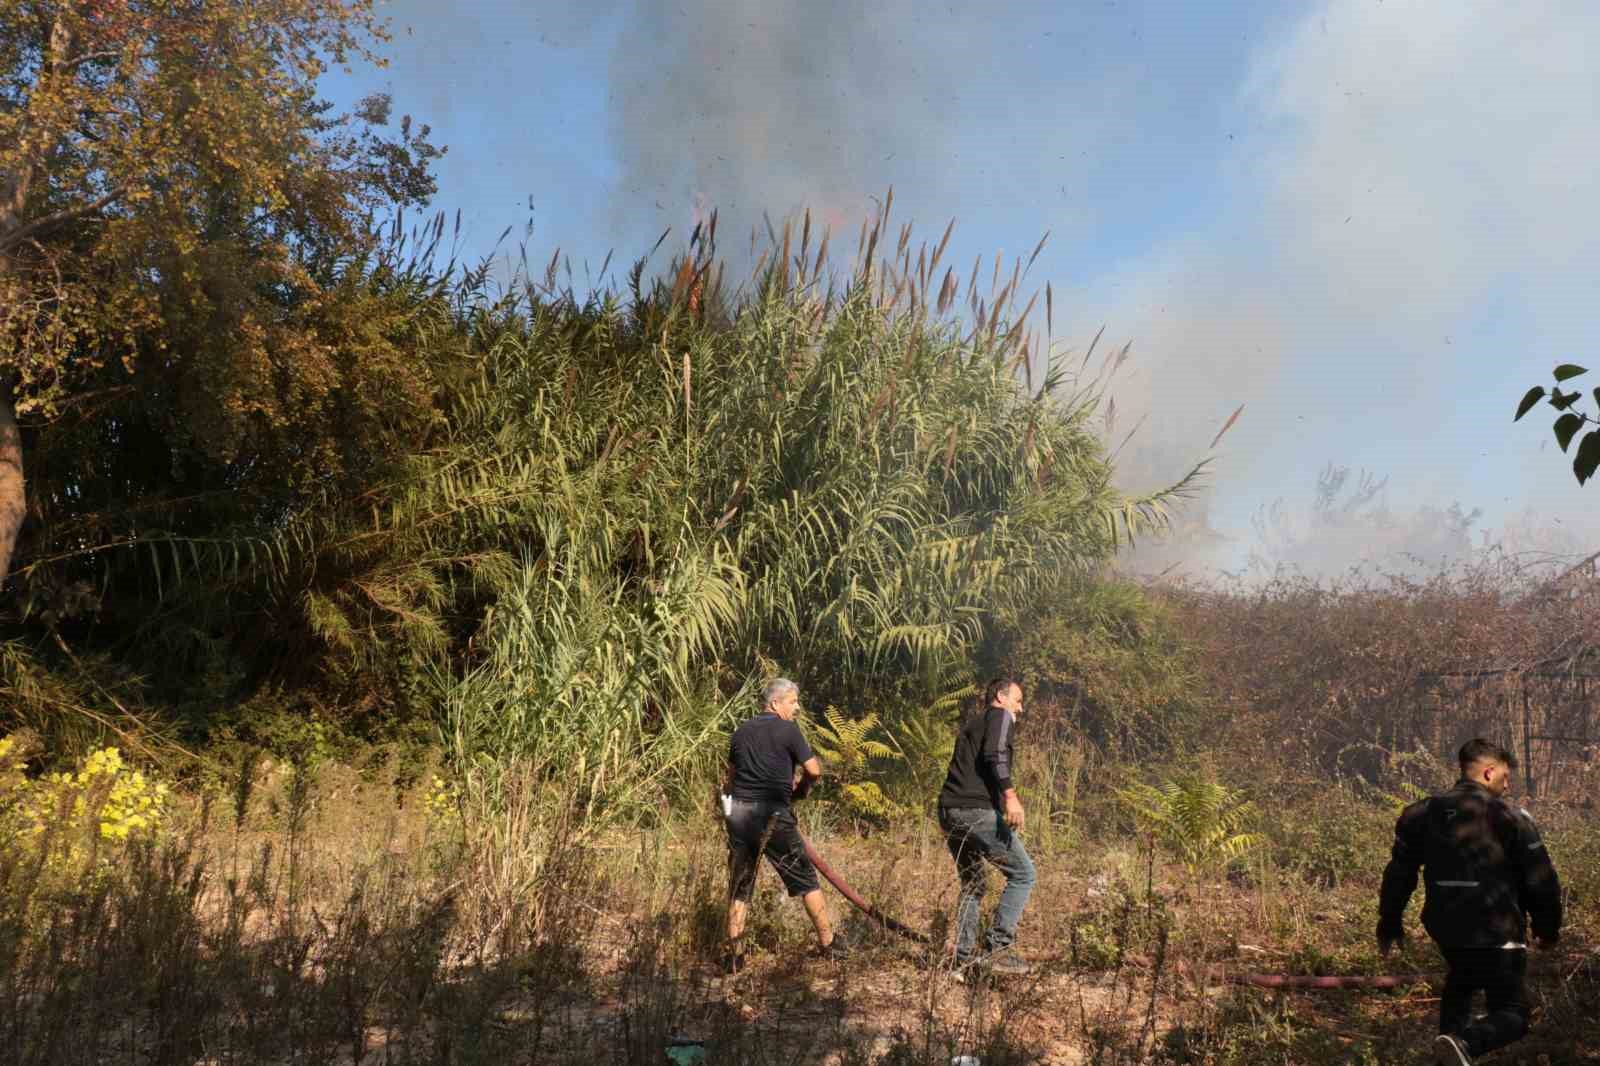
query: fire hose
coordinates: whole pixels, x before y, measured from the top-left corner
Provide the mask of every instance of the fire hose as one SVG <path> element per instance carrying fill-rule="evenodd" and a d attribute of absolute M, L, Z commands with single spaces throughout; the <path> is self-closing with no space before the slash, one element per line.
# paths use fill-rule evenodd
<path fill-rule="evenodd" d="M 1333 989 L 1391 989 L 1446 980 L 1444 973 L 1329 973 L 1325 976 L 1306 973 L 1230 973 L 1218 967 L 1209 967 L 1204 971 L 1207 983 L 1242 984 L 1251 988 L 1281 988 L 1326 991 Z M 800 841 L 817 872 L 856 908 L 879 925 L 918 944 L 930 943 L 929 936 L 910 927 L 868 901 L 832 868 L 806 837 L 802 836 Z M 1548 973 L 1531 973 L 1527 976 L 1553 976 L 1570 980 L 1582 973 L 1600 972 L 1600 954 L 1583 958 L 1569 974 L 1558 969 Z"/>
<path fill-rule="evenodd" d="M 848 901 L 883 927 L 917 943 L 926 944 L 930 942 L 929 936 L 908 926 L 883 912 L 860 895 L 826 862 L 807 838 L 802 835 L 801 840 L 806 854 L 814 866 Z"/>
<path fill-rule="evenodd" d="M 1217 973 L 1210 975 L 1224 983 L 1266 988 L 1294 988 L 1319 990 L 1361 988 L 1392 989 L 1425 982 L 1431 979 L 1444 979 L 1442 974 L 1419 973 L 1403 975 L 1331 975 L 1319 976 L 1251 973 Z"/>
<path fill-rule="evenodd" d="M 1335 975 L 1319 976 L 1251 973 L 1229 973 L 1213 970 L 1206 975 L 1221 982 L 1265 988 L 1293 988 L 1321 990 L 1359 988 L 1391 989 L 1443 978 L 1442 974 L 1419 973 L 1403 975 Z M 808 839 L 801 835 L 805 853 L 819 873 L 853 905 L 883 927 L 917 943 L 927 944 L 931 941 L 928 935 L 905 925 L 862 897 L 846 880 L 831 867 Z"/>

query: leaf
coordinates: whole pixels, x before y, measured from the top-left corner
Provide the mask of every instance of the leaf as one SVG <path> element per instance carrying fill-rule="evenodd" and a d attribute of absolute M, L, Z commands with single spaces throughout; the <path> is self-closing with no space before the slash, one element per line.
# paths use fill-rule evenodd
<path fill-rule="evenodd" d="M 1546 395 L 1546 389 L 1541 386 L 1536 386 L 1527 392 L 1518 406 L 1514 421 L 1520 420 L 1536 403 Z M 1596 389 L 1597 401 L 1600 401 L 1600 389 Z"/>
<path fill-rule="evenodd" d="M 1556 389 L 1552 391 L 1549 403 L 1558 410 L 1566 410 L 1574 404 L 1581 394 L 1575 391 L 1570 393 L 1563 393 L 1560 389 Z"/>
<path fill-rule="evenodd" d="M 1600 465 L 1600 430 L 1592 430 L 1584 436 L 1574 459 L 1573 469 L 1580 485 L 1585 483 Z"/>
<path fill-rule="evenodd" d="M 1562 450 L 1566 451 L 1573 437 L 1583 425 L 1583 417 L 1573 413 L 1567 413 L 1558 418 L 1553 427 L 1556 439 Z"/>
<path fill-rule="evenodd" d="M 1583 374 L 1587 373 L 1587 368 L 1571 364 L 1561 364 L 1554 369 L 1554 377 L 1556 381 L 1562 382 Z"/>

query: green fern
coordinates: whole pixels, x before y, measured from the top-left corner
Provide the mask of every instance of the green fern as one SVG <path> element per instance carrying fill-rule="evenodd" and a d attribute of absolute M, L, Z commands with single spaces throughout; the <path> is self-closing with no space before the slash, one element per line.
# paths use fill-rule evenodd
<path fill-rule="evenodd" d="M 874 739 L 871 735 L 878 727 L 879 721 L 877 713 L 870 713 L 853 721 L 830 705 L 824 712 L 824 721 L 811 725 L 816 737 L 812 746 L 839 778 L 853 781 L 866 771 L 871 760 L 900 758 L 899 753 L 881 741 Z"/>
<path fill-rule="evenodd" d="M 1137 784 L 1118 793 L 1144 831 L 1177 856 L 1191 872 L 1225 866 L 1245 856 L 1261 844 L 1264 836 L 1249 829 L 1258 813 L 1242 793 L 1200 774 L 1189 774 L 1157 785 Z"/>
<path fill-rule="evenodd" d="M 878 783 L 861 779 L 869 772 L 874 761 L 903 761 L 903 754 L 871 735 L 879 728 L 879 716 L 873 712 L 853 721 L 831 705 L 824 710 L 824 721 L 811 723 L 812 747 L 840 783 L 839 801 L 851 818 L 882 822 L 904 814 L 904 808 L 885 795 Z"/>

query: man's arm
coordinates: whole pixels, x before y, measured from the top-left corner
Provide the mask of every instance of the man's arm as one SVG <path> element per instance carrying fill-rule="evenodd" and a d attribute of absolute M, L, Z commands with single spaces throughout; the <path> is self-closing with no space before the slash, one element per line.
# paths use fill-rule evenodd
<path fill-rule="evenodd" d="M 1423 830 L 1428 800 L 1407 806 L 1397 821 L 1391 857 L 1384 871 L 1379 903 L 1379 918 L 1376 934 L 1380 950 L 1385 955 L 1404 939 L 1403 919 L 1405 910 L 1418 881 L 1418 873 L 1423 861 Z"/>
<path fill-rule="evenodd" d="M 790 757 L 795 765 L 791 797 L 796 800 L 804 798 L 822 777 L 823 773 L 819 759 L 815 756 L 798 725 L 791 721 L 789 725 L 789 734 L 788 745 Z"/>
<path fill-rule="evenodd" d="M 720 818 L 723 814 L 722 797 L 731 793 L 734 771 L 734 767 L 731 761 L 724 766 L 724 773 L 713 797 L 713 809 Z"/>
<path fill-rule="evenodd" d="M 820 762 L 814 755 L 805 761 L 799 764 L 792 792 L 792 798 L 797 800 L 805 797 L 823 776 Z"/>
<path fill-rule="evenodd" d="M 1535 823 L 1525 810 L 1513 816 L 1516 829 L 1512 844 L 1521 875 L 1518 887 L 1520 904 L 1529 916 L 1535 940 L 1542 946 L 1552 945 L 1558 940 L 1562 919 L 1561 889 L 1554 866 Z"/>
<path fill-rule="evenodd" d="M 1001 797 L 1005 821 L 1010 827 L 1021 830 L 1024 825 L 1024 811 L 1011 777 L 1010 752 L 1010 733 L 1012 725 L 1012 715 L 1002 708 L 986 709 L 985 737 L 980 756 Z"/>

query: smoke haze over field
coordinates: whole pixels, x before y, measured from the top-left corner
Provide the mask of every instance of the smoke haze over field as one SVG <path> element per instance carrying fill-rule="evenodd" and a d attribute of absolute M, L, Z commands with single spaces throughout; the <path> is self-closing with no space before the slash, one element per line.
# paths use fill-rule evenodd
<path fill-rule="evenodd" d="M 1173 397 L 1209 398 L 1212 410 L 1247 401 L 1252 412 L 1230 444 L 1216 483 L 1224 496 L 1243 490 L 1259 508 L 1274 499 L 1254 487 L 1274 483 L 1309 511 L 1316 471 L 1329 460 L 1390 477 L 1386 504 L 1418 534 L 1386 545 L 1337 541 L 1301 560 L 1311 569 L 1339 567 L 1367 551 L 1432 553 L 1437 515 L 1455 501 L 1488 510 L 1491 537 L 1532 500 L 1548 500 L 1580 547 L 1600 547 L 1592 507 L 1548 442 L 1548 418 L 1512 428 L 1509 409 L 1527 385 L 1547 381 L 1550 365 L 1596 349 L 1594 260 L 1600 245 L 1596 157 L 1600 150 L 1599 11 L 1560 5 L 1329 4 L 1256 54 L 1236 94 L 1241 127 L 1255 131 L 1231 143 L 1226 164 L 1253 195 L 1205 230 L 1126 268 L 1123 302 L 1089 301 L 1115 323 L 1129 322 L 1146 359 L 1142 397 L 1152 410 L 1171 412 Z"/>
<path fill-rule="evenodd" d="M 1370 507 L 1389 514 L 1384 534 L 1346 527 L 1322 549 L 1305 540 L 1294 554 L 1308 568 L 1340 569 L 1353 557 L 1435 550 L 1441 519 L 1458 502 L 1474 544 L 1510 529 L 1518 536 L 1600 548 L 1595 491 L 1577 488 L 1541 413 L 1512 426 L 1514 401 L 1558 361 L 1599 359 L 1600 237 L 1600 10 L 1588 5 L 1336 1 L 1287 9 L 1262 3 L 1192 11 L 1152 2 L 1073 8 L 1041 2 L 992 6 L 704 1 L 479 5 L 467 16 L 410 0 L 389 7 L 400 32 L 389 71 L 334 84 L 341 99 L 382 86 L 452 145 L 441 174 L 440 207 L 464 207 L 476 248 L 534 209 L 534 253 L 560 245 L 594 266 L 613 247 L 624 264 L 670 224 L 684 237 L 698 199 L 722 209 L 726 252 L 762 219 L 810 206 L 852 252 L 856 225 L 891 183 L 898 217 L 933 238 L 951 215 L 959 220 L 951 259 L 1026 254 L 1045 229 L 1053 234 L 1031 277 L 1055 283 L 1057 333 L 1081 347 L 1103 323 L 1108 344 L 1133 343 L 1133 357 L 1117 380 L 1118 440 L 1141 414 L 1148 420 L 1122 455 L 1127 486 L 1144 489 L 1181 473 L 1240 402 L 1247 411 L 1221 446 L 1210 495 L 1191 514 L 1215 531 L 1185 546 L 1186 564 L 1238 568 L 1261 543 L 1258 520 L 1275 506 L 1286 527 L 1313 526 L 1318 474 L 1330 463 L 1389 479 Z"/>

